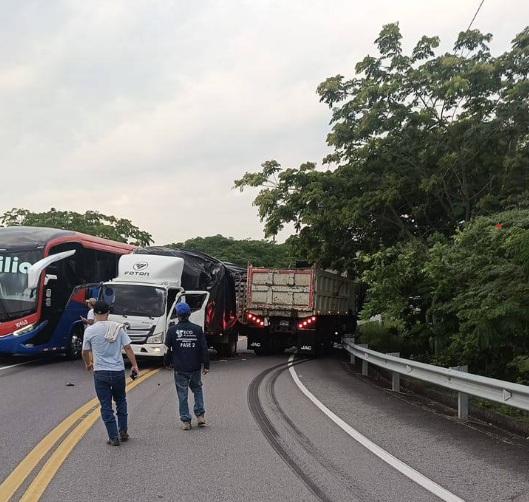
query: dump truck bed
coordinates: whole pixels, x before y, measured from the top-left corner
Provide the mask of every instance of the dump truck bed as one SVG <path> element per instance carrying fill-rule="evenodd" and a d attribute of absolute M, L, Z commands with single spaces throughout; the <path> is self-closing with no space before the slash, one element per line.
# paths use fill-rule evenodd
<path fill-rule="evenodd" d="M 247 309 L 271 315 L 281 315 L 297 313 L 301 315 L 316 314 L 326 315 L 335 314 L 342 314 L 355 311 L 355 294 L 353 281 L 337 273 L 314 268 L 294 269 L 280 269 L 258 268 L 249 267 L 248 274 L 248 294 Z"/>

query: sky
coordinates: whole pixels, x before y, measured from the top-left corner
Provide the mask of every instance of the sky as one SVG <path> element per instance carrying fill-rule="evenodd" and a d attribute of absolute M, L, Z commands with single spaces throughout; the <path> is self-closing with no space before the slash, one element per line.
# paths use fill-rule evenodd
<path fill-rule="evenodd" d="M 325 141 L 329 129 L 330 111 L 316 96 L 316 86 L 329 76 L 340 74 L 351 77 L 355 63 L 368 54 L 376 53 L 373 43 L 383 24 L 399 21 L 405 47 L 410 49 L 423 34 L 441 36 L 441 49 L 450 49 L 459 31 L 467 27 L 481 0 L 211 0 L 189 1 L 151 0 L 0 0 L 0 214 L 14 207 L 42 211 L 54 208 L 83 212 L 90 209 L 125 218 L 152 234 L 157 245 L 178 242 L 197 236 L 221 234 L 238 238 L 263 238 L 263 226 L 252 203 L 257 192 L 233 190 L 233 182 L 247 171 L 257 171 L 263 161 L 274 159 L 290 168 L 307 161 L 319 162 L 330 151 Z M 528 0 L 486 0 L 473 26 L 494 35 L 493 54 L 508 50 L 511 41 L 529 22 Z M 280 242 L 292 231 L 288 228 L 279 235 Z"/>

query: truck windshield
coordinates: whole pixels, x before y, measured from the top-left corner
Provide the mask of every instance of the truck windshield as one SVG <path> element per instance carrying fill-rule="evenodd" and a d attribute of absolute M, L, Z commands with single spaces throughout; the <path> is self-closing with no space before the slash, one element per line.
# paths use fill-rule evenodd
<path fill-rule="evenodd" d="M 0 253 L 0 322 L 19 318 L 30 314 L 36 311 L 37 301 L 37 290 L 31 291 L 27 289 L 27 272 L 31 265 L 42 258 L 42 250 L 15 251 L 3 250 Z"/>
<path fill-rule="evenodd" d="M 127 316 L 137 316 L 160 317 L 165 313 L 165 299 L 166 297 L 164 289 L 152 286 L 117 284 L 105 288 L 105 296 L 111 296 L 113 300 L 111 311 L 112 314 Z"/>

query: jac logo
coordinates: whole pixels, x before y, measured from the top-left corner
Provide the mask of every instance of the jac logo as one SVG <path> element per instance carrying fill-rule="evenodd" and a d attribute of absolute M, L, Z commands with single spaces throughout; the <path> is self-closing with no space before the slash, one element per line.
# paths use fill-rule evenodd
<path fill-rule="evenodd" d="M 28 324 L 28 321 L 27 320 L 23 320 L 21 321 L 16 323 L 15 326 L 17 328 L 23 327 L 24 326 Z"/>
<path fill-rule="evenodd" d="M 148 263 L 146 262 L 138 262 L 133 265 L 133 269 L 136 271 L 141 271 L 147 268 L 148 267 Z"/>

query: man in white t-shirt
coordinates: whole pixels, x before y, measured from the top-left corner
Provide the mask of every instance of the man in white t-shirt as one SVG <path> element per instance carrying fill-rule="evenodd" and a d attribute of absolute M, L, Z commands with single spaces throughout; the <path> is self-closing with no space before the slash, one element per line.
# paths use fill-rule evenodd
<path fill-rule="evenodd" d="M 117 447 L 121 441 L 127 441 L 129 437 L 127 430 L 128 426 L 128 419 L 126 393 L 125 368 L 122 353 L 124 349 L 131 364 L 133 374 L 139 375 L 139 371 L 135 356 L 131 346 L 131 341 L 121 324 L 112 321 L 108 321 L 109 305 L 102 301 L 97 301 L 94 306 L 95 320 L 94 324 L 86 328 L 84 335 L 82 355 L 87 370 L 93 370 L 96 393 L 101 405 L 101 416 L 107 430 L 109 439 L 107 443 Z M 112 404 L 113 399 L 116 404 L 117 425 Z"/>
<path fill-rule="evenodd" d="M 91 298 L 87 300 L 86 301 L 89 310 L 87 314 L 87 317 L 85 318 L 81 316 L 81 319 L 84 325 L 87 326 L 94 324 L 95 320 L 95 318 L 94 307 L 97 301 L 95 298 Z"/>

